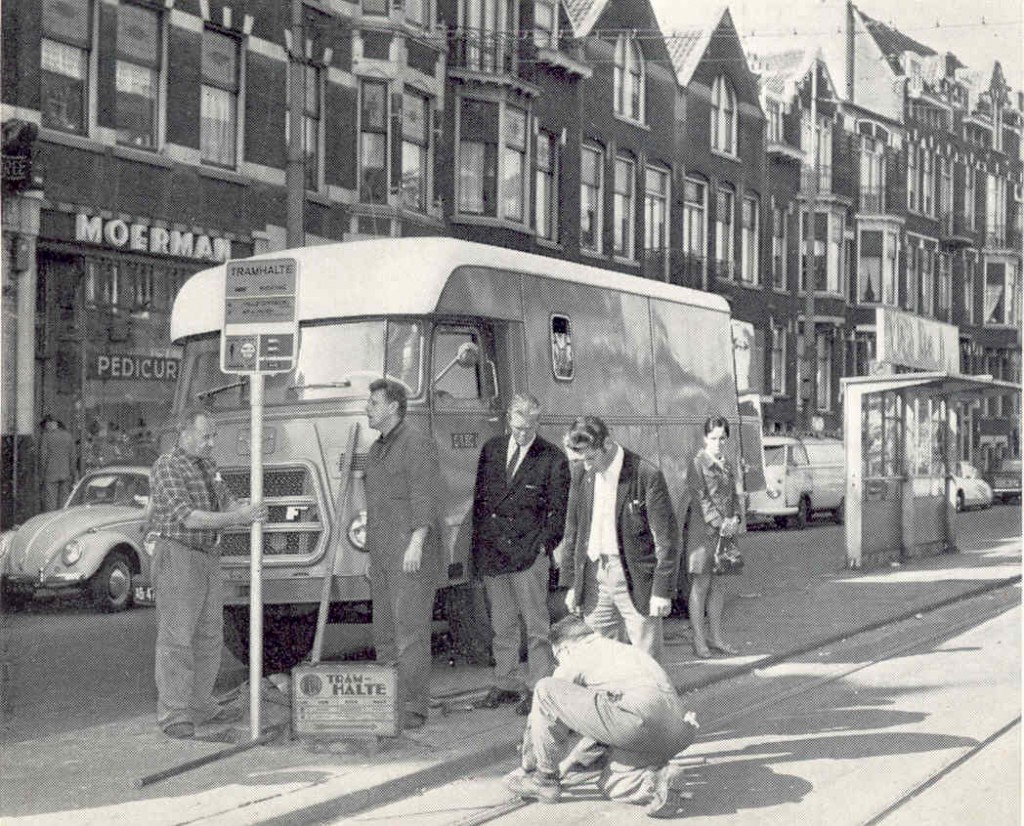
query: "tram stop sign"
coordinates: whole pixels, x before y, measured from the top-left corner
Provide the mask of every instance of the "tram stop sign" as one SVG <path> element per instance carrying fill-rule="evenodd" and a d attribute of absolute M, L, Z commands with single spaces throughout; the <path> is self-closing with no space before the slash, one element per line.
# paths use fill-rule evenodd
<path fill-rule="evenodd" d="M 297 310 L 298 264 L 294 258 L 228 261 L 226 265 L 225 290 L 225 311 L 221 342 L 221 371 L 230 374 L 269 374 L 290 372 L 295 366 L 298 333 Z"/>

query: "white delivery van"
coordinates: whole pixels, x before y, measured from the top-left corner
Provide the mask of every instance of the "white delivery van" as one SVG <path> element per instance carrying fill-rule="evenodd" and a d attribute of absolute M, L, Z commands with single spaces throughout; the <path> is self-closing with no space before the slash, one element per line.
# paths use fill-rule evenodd
<path fill-rule="evenodd" d="M 751 492 L 747 523 L 774 522 L 781 527 L 789 526 L 803 529 L 814 513 L 825 511 L 832 513 L 837 522 L 842 520 L 845 486 L 845 455 L 842 441 L 823 437 L 800 438 L 793 436 L 770 435 L 763 438 L 765 465 L 764 471 L 766 486 L 764 490 Z"/>
<path fill-rule="evenodd" d="M 825 437 L 803 437 L 802 442 L 807 455 L 811 472 L 811 486 L 810 497 L 811 509 L 814 513 L 824 511 L 830 512 L 836 522 L 842 522 L 843 516 L 846 480 L 845 475 L 845 448 L 842 440 Z"/>

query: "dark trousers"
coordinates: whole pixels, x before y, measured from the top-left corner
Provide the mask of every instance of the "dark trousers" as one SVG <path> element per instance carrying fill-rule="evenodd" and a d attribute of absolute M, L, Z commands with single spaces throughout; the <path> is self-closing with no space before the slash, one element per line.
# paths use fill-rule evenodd
<path fill-rule="evenodd" d="M 373 635 L 377 661 L 386 665 L 398 665 L 399 709 L 418 714 L 425 718 L 428 714 L 431 667 L 431 630 L 432 612 L 436 588 L 436 579 L 423 571 L 414 574 L 373 562 L 370 571 L 371 592 L 373 601 Z"/>

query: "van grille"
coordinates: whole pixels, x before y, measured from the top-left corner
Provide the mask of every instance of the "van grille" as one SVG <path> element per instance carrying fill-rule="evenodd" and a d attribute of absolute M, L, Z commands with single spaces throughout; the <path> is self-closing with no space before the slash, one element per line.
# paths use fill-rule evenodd
<path fill-rule="evenodd" d="M 268 519 L 263 528 L 263 553 L 265 557 L 311 557 L 317 552 L 324 530 L 315 481 L 309 469 L 303 466 L 263 468 L 264 501 L 268 506 Z M 235 528 L 223 532 L 221 551 L 222 557 L 248 558 L 251 552 L 249 528 Z M 237 498 L 248 498 L 250 490 L 250 470 L 246 468 L 221 469 L 221 477 L 233 496 Z"/>

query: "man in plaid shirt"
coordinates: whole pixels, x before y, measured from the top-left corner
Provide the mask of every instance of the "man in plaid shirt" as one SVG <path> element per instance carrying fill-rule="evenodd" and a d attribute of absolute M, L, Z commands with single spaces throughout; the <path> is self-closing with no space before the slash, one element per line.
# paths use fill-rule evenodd
<path fill-rule="evenodd" d="M 247 525 L 266 519 L 267 508 L 233 500 L 210 457 L 216 436 L 216 426 L 206 414 L 192 411 L 179 420 L 177 446 L 157 459 L 152 469 L 151 510 L 147 533 L 156 537 L 152 576 L 156 599 L 158 626 L 155 672 L 158 695 L 158 724 L 167 735 L 180 739 L 193 737 L 196 724 L 234 722 L 242 717 L 239 709 L 220 708 L 214 699 L 213 690 L 220 664 L 223 627 L 222 588 L 219 564 L 219 531 L 225 527 Z"/>

